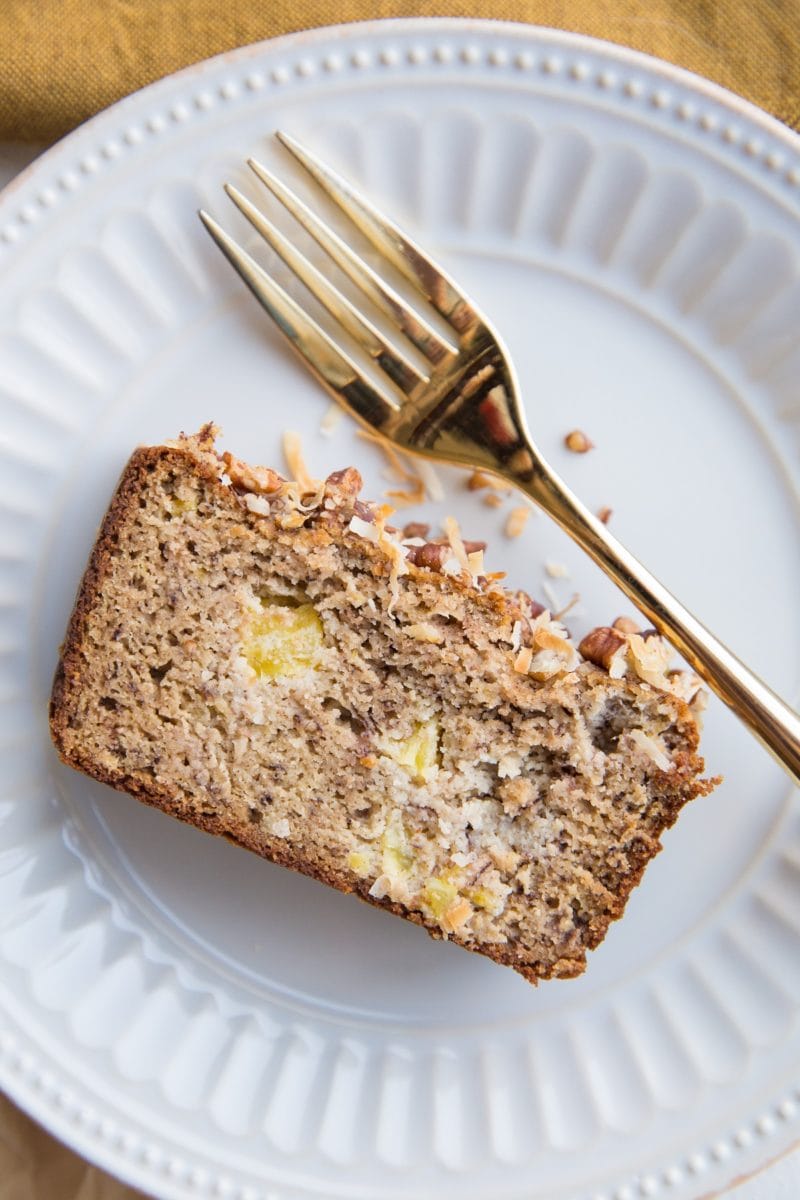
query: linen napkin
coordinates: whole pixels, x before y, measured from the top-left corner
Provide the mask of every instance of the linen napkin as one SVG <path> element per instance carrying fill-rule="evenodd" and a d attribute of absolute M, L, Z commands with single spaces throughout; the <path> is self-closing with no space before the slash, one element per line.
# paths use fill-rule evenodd
<path fill-rule="evenodd" d="M 88 1163 L 55 1140 L 13 1105 L 7 1098 L 0 1096 L 0 1200 L 145 1200 L 143 1194 L 130 1188 Z"/>
<path fill-rule="evenodd" d="M 383 17 L 422 16 L 463 16 L 514 20 L 576 31 L 613 41 L 666 59 L 730 88 L 794 128 L 800 128 L 800 0 L 607 0 L 395 0 L 243 0 L 2 0 L 0 7 L 0 140 L 53 141 L 100 109 L 153 80 L 199 60 L 244 44 L 302 28 Z"/>

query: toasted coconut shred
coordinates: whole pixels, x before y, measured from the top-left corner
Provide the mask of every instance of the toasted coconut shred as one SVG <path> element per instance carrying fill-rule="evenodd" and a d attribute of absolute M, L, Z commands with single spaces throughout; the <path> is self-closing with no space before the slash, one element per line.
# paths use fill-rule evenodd
<path fill-rule="evenodd" d="M 415 461 L 415 466 L 428 497 L 433 501 L 438 502 L 445 499 L 445 491 L 433 464 L 423 459 L 419 459 Z"/>
<path fill-rule="evenodd" d="M 512 538 L 520 537 L 531 515 L 530 508 L 523 506 L 513 508 L 508 516 L 505 527 L 505 533 L 507 537 Z"/>
<path fill-rule="evenodd" d="M 417 478 L 414 487 L 408 490 L 394 489 L 387 489 L 384 494 L 389 498 L 393 500 L 398 507 L 404 507 L 411 506 L 423 503 L 426 497 L 426 491 L 422 478 Z"/>
<path fill-rule="evenodd" d="M 469 576 L 473 575 L 468 555 L 461 536 L 457 520 L 451 516 L 447 516 L 443 523 L 443 528 L 453 554 L 459 565 Z"/>
<path fill-rule="evenodd" d="M 284 456 L 291 476 L 298 486 L 302 495 L 315 492 L 320 488 L 320 481 L 312 478 L 307 469 L 302 450 L 302 442 L 299 434 L 293 431 L 285 431 L 282 438 Z"/>
<path fill-rule="evenodd" d="M 356 432 L 358 437 L 376 446 L 382 453 L 392 474 L 392 479 L 396 482 L 412 482 L 417 478 L 403 461 L 394 446 L 383 438 L 367 430 L 361 429 Z"/>
<path fill-rule="evenodd" d="M 483 550 L 476 550 L 467 554 L 470 573 L 474 578 L 478 578 L 484 574 L 484 554 Z"/>
<path fill-rule="evenodd" d="M 393 482 L 409 484 L 409 489 L 387 489 L 384 494 L 400 508 L 423 503 L 427 497 L 434 501 L 442 501 L 445 497 L 445 491 L 432 464 L 420 459 L 409 460 L 389 442 L 377 435 L 365 430 L 358 430 L 358 436 L 379 448 L 387 462 L 387 474 Z"/>
<path fill-rule="evenodd" d="M 527 674 L 530 670 L 533 657 L 533 651 L 530 645 L 519 649 L 514 661 L 514 672 L 521 674 Z"/>
<path fill-rule="evenodd" d="M 577 606 L 580 601 L 580 593 L 574 593 L 568 602 L 557 611 L 554 612 L 554 619 L 559 621 Z"/>

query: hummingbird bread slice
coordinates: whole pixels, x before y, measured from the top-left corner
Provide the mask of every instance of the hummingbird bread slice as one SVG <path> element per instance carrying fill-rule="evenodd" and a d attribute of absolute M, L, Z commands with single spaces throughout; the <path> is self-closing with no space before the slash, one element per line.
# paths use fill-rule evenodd
<path fill-rule="evenodd" d="M 215 453 L 213 425 L 196 436 L 135 451 L 121 478 L 82 581 L 56 672 L 50 711 L 52 738 L 64 762 L 173 816 L 422 925 L 432 934 L 511 966 L 529 980 L 580 975 L 589 949 L 598 946 L 686 801 L 712 790 L 698 748 L 699 681 L 687 672 L 669 672 L 666 643 L 625 626 L 598 628 L 576 648 L 559 622 L 523 593 L 506 591 L 484 568 L 480 549 L 463 542 L 453 521 L 439 541 L 391 528 L 386 508 L 359 500 L 360 477 L 353 467 L 318 480 L 287 481 L 275 472 Z"/>

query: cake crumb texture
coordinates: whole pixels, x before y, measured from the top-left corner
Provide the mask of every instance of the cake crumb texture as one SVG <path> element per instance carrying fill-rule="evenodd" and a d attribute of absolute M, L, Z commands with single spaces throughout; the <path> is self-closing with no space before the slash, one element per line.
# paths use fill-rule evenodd
<path fill-rule="evenodd" d="M 577 649 L 560 623 L 522 592 L 505 591 L 484 569 L 482 551 L 449 526 L 446 538 L 428 540 L 425 526 L 392 529 L 389 509 L 360 500 L 361 477 L 352 467 L 320 480 L 292 480 L 214 450 L 215 427 L 209 425 L 194 437 L 136 451 L 122 476 L 82 583 L 57 668 L 51 703 L 52 736 L 64 762 L 180 819 L 425 926 L 428 932 L 512 966 L 529 980 L 580 975 L 589 949 L 597 947 L 685 802 L 712 789 L 698 754 L 699 680 L 668 669 L 669 653 L 660 637 L 602 626 Z"/>

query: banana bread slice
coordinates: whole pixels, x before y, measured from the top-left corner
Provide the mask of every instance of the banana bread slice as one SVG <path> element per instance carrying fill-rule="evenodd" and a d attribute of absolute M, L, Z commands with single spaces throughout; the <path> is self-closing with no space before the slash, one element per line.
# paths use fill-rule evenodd
<path fill-rule="evenodd" d="M 51 735 L 65 763 L 190 823 L 425 926 L 428 931 L 511 966 L 528 979 L 577 976 L 615 918 L 685 802 L 712 789 L 698 754 L 697 679 L 686 672 L 667 672 L 669 653 L 662 639 L 614 627 L 597 629 L 576 649 L 562 626 L 523 593 L 506 591 L 484 570 L 481 550 L 462 541 L 454 522 L 440 541 L 404 535 L 387 524 L 388 510 L 359 500 L 360 476 L 351 468 L 317 481 L 294 481 L 214 451 L 215 427 L 207 425 L 197 436 L 134 452 L 108 511 L 81 586 L 58 664 L 51 701 Z"/>

